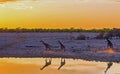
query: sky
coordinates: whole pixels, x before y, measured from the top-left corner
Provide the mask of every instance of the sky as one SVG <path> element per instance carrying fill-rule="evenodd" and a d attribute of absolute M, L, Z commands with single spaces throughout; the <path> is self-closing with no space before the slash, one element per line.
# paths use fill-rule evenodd
<path fill-rule="evenodd" d="M 88 61 L 78 60 L 77 61 L 72 59 L 66 59 L 66 64 L 60 69 L 62 70 L 57 70 L 57 69 L 60 65 L 60 59 L 52 59 L 52 64 L 44 69 L 45 70 L 40 71 L 42 70 L 39 69 L 43 67 L 45 63 L 45 59 L 41 58 L 8 58 L 10 59 L 6 58 L 2 58 L 1 60 L 0 58 L 0 70 L 1 68 L 0 73 L 3 74 L 49 74 L 47 73 L 52 74 L 79 74 L 77 73 L 86 74 L 104 74 L 104 72 L 107 67 L 107 62 L 92 62 Z M 109 69 L 107 73 L 110 74 L 119 74 L 120 72 L 120 64 L 116 63 L 114 63 L 114 65 Z"/>
<path fill-rule="evenodd" d="M 60 59 L 52 59 L 52 64 L 44 69 L 44 70 L 41 71 L 40 68 L 42 68 L 44 66 L 45 62 L 43 58 L 31 58 L 27 59 L 23 58 L 25 59 L 21 58 L 22 59 L 18 58 L 17 59 L 15 58 L 8 58 L 10 59 L 5 58 L 4 59 L 0 59 L 0 73 L 5 74 L 49 74 L 47 73 L 52 74 L 75 74 L 79 73 L 84 74 L 95 74 L 93 73 L 101 74 L 103 73 L 107 65 L 107 63 L 94 62 L 84 61 L 81 60 L 77 61 L 70 59 L 66 59 L 66 65 L 65 65 L 60 69 L 62 70 L 57 70 L 57 69 L 60 65 Z M 112 69 L 111 70 L 115 69 L 116 72 L 111 72 L 113 73 L 108 72 L 111 74 L 119 73 L 119 67 L 117 64 L 117 68 L 115 67 Z"/>
<path fill-rule="evenodd" d="M 10 28 L 14 28 L 18 27 L 25 28 L 69 28 L 73 27 L 76 28 L 91 29 L 96 28 L 94 29 L 109 28 L 120 28 L 120 0 L 0 0 L 0 28 L 6 28 L 4 27 Z"/>

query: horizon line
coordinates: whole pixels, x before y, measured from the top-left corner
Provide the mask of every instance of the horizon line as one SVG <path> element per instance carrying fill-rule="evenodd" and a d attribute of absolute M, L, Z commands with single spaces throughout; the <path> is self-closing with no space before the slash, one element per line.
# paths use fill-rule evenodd
<path fill-rule="evenodd" d="M 79 28 L 72 27 L 68 28 L 32 28 L 20 27 L 13 28 L 5 27 L 0 27 L 0 29 L 52 29 L 50 30 L 54 29 L 52 30 L 57 29 L 61 29 L 59 30 L 66 29 L 77 29 L 90 30 L 94 30 L 95 29 L 95 30 L 108 29 L 120 29 L 120 28 L 116 27 L 110 28 L 105 27 L 105 28 L 90 28 L 92 29 Z"/>

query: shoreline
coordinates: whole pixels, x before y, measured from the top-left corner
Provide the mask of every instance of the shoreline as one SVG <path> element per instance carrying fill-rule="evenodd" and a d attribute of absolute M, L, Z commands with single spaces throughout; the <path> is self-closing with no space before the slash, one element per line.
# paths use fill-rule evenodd
<path fill-rule="evenodd" d="M 83 52 L 79 53 L 71 53 L 67 52 L 63 53 L 64 52 L 60 53 L 57 53 L 52 51 L 46 52 L 47 51 L 43 52 L 40 54 L 37 53 L 36 55 L 34 54 L 17 54 L 19 53 L 13 54 L 8 54 L 10 55 L 6 54 L 2 55 L 0 53 L 0 58 L 60 58 L 71 59 L 75 59 L 73 60 L 78 59 L 89 61 L 104 62 L 112 62 L 119 63 L 120 61 L 120 54 L 111 54 L 99 53 L 95 53 L 87 51 L 85 51 L 82 53 Z M 57 54 L 52 54 L 55 53 Z"/>

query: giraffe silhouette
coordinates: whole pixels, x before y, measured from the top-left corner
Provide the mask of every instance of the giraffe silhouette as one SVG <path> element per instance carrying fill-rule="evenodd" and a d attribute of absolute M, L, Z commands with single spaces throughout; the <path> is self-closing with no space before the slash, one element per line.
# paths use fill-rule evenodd
<path fill-rule="evenodd" d="M 109 48 L 113 48 L 113 44 L 109 39 L 105 39 L 107 40 L 107 47 Z"/>
<path fill-rule="evenodd" d="M 41 40 L 40 42 L 42 42 L 42 43 L 45 47 L 46 52 L 47 51 L 52 49 L 50 48 L 51 46 L 47 43 L 45 43 L 45 42 Z"/>
<path fill-rule="evenodd" d="M 58 42 L 60 45 L 60 49 L 64 51 L 65 53 L 65 47 L 59 40 Z"/>

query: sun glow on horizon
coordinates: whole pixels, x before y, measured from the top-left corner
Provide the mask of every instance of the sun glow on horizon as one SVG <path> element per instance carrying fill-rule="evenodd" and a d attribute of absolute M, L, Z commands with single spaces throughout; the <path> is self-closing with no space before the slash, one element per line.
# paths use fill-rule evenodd
<path fill-rule="evenodd" d="M 9 0 L 9 2 L 7 2 L 0 4 L 0 27 L 14 28 L 18 27 L 25 28 L 72 28 L 70 27 L 79 28 L 88 29 L 92 29 L 97 28 L 95 29 L 108 28 L 120 28 L 120 21 L 119 23 L 120 15 L 120 4 L 118 1 L 108 0 L 34 0 L 30 0 L 28 1 L 24 0 L 18 1 L 20 0 L 14 1 Z M 4 0 L 2 1 L 6 1 L 8 0 Z"/>
<path fill-rule="evenodd" d="M 120 52 L 118 52 L 111 48 L 108 49 L 99 51 L 96 52 L 102 53 L 113 54 L 120 53 Z"/>

